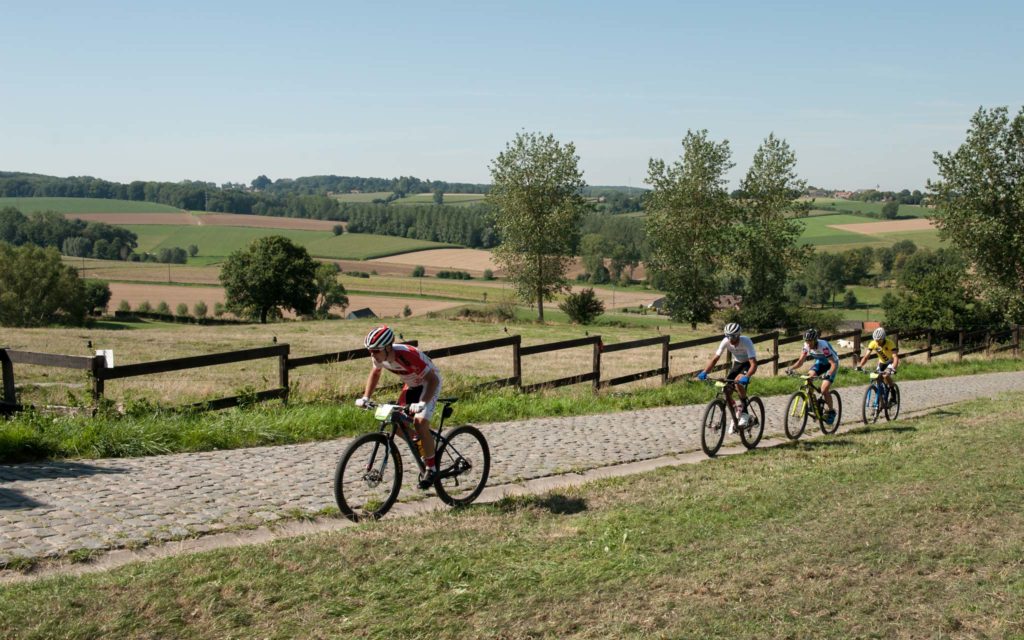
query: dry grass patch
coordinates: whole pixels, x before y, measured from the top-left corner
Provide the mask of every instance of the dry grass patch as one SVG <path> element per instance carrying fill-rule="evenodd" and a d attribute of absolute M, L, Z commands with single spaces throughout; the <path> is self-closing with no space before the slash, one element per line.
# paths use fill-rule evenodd
<path fill-rule="evenodd" d="M 896 232 L 933 230 L 935 226 L 932 220 L 925 218 L 913 218 L 915 219 L 882 221 L 878 222 L 828 225 L 829 228 L 868 235 L 877 235 Z"/>

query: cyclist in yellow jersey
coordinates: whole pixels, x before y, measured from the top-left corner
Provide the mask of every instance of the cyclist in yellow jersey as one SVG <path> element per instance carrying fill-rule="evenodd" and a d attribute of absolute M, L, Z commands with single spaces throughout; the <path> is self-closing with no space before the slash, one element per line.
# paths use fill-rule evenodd
<path fill-rule="evenodd" d="M 878 355 L 878 364 L 876 370 L 882 377 L 887 386 L 891 391 L 893 384 L 892 375 L 896 372 L 900 360 L 897 346 L 894 340 L 886 335 L 885 329 L 879 327 L 872 333 L 872 340 L 868 344 L 864 354 L 857 366 L 857 370 L 863 370 L 864 365 L 873 352 Z"/>

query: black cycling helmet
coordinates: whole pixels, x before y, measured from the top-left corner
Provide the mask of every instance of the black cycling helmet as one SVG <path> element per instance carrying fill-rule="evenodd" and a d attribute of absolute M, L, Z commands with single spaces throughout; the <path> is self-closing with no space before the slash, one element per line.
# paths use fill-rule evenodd
<path fill-rule="evenodd" d="M 808 328 L 804 333 L 803 337 L 804 341 L 816 341 L 819 337 L 819 331 L 815 328 Z"/>

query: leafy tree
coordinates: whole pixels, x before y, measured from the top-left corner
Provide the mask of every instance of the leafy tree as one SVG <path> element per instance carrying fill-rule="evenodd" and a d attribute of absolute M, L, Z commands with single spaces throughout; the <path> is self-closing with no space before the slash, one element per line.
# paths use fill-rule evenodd
<path fill-rule="evenodd" d="M 226 312 L 226 308 L 223 302 L 219 302 L 215 302 L 214 307 L 213 313 L 214 317 L 219 318 Z"/>
<path fill-rule="evenodd" d="M 273 310 L 279 312 L 280 308 L 292 309 L 298 314 L 310 314 L 316 310 L 318 291 L 315 280 L 317 264 L 309 255 L 306 249 L 281 236 L 267 236 L 253 241 L 247 249 L 235 251 L 226 260 L 220 274 L 220 279 L 225 289 L 228 308 L 238 315 L 258 317 L 261 323 L 265 323 Z"/>
<path fill-rule="evenodd" d="M 252 188 L 258 191 L 262 191 L 266 189 L 272 185 L 272 181 L 265 175 L 261 175 L 251 181 Z"/>
<path fill-rule="evenodd" d="M 93 244 L 91 240 L 87 238 L 79 236 L 65 238 L 62 244 L 61 251 L 64 255 L 78 257 L 87 257 L 92 255 Z"/>
<path fill-rule="evenodd" d="M 334 236 L 338 236 L 344 234 L 344 225 L 337 224 L 332 226 L 332 232 Z"/>
<path fill-rule="evenodd" d="M 484 280 L 494 280 L 494 275 L 493 270 L 489 269 L 484 269 L 483 274 L 483 276 L 482 276 Z"/>
<path fill-rule="evenodd" d="M 156 308 L 156 313 L 166 315 L 171 315 L 170 307 L 166 301 L 161 301 Z"/>
<path fill-rule="evenodd" d="M 558 305 L 561 310 L 566 313 L 573 322 L 584 325 L 588 324 L 605 312 L 604 304 L 595 294 L 593 288 L 588 288 L 576 293 L 570 293 L 565 300 Z"/>
<path fill-rule="evenodd" d="M 489 165 L 493 183 L 487 199 L 496 208 L 496 225 L 503 241 L 494 251 L 496 261 L 503 266 L 518 296 L 537 305 L 538 321 L 544 321 L 544 302 L 566 288 L 565 274 L 571 262 L 585 205 L 580 192 L 585 185 L 578 163 L 579 159 L 571 142 L 563 145 L 551 135 L 544 136 L 538 133 L 519 133 Z"/>
<path fill-rule="evenodd" d="M 188 257 L 194 257 L 198 255 L 199 249 L 197 245 L 192 244 L 187 247 Z"/>
<path fill-rule="evenodd" d="M 603 235 L 595 233 L 589 233 L 582 236 L 580 243 L 580 254 L 584 268 L 592 276 L 596 273 L 599 268 L 604 266 L 604 257 L 609 253 L 610 243 L 606 241 Z"/>
<path fill-rule="evenodd" d="M 860 283 L 868 278 L 874 263 L 874 250 L 870 247 L 861 247 L 861 248 L 848 250 L 840 255 L 843 261 L 843 284 L 856 284 Z"/>
<path fill-rule="evenodd" d="M 411 275 L 413 277 L 425 277 L 425 269 L 422 265 L 418 265 L 413 268 Z"/>
<path fill-rule="evenodd" d="M 646 202 L 648 235 L 651 245 L 650 269 L 654 271 L 666 295 L 668 311 L 674 320 L 689 322 L 694 329 L 697 323 L 710 321 L 716 294 L 716 275 L 723 265 L 725 252 L 729 245 L 729 231 L 735 209 L 726 189 L 726 174 L 732 166 L 728 141 L 716 142 L 709 140 L 707 131 L 688 131 L 682 142 L 684 154 L 669 167 L 663 160 L 652 159 L 649 164 L 647 183 L 654 187 Z"/>
<path fill-rule="evenodd" d="M 35 327 L 51 324 L 81 325 L 84 321 L 86 313 L 85 288 L 75 269 L 62 263 L 57 249 L 25 245 L 17 248 L 0 241 L 0 326 Z"/>
<path fill-rule="evenodd" d="M 808 207 L 795 201 L 806 189 L 806 183 L 798 178 L 795 170 L 796 156 L 787 143 L 771 134 L 767 137 L 755 153 L 751 166 L 741 184 L 743 197 L 736 205 L 738 213 L 733 231 L 737 244 L 730 253 L 734 266 L 746 279 L 742 318 L 744 323 L 752 327 L 771 328 L 786 323 L 787 313 L 785 286 L 791 272 L 798 270 L 810 250 L 799 242 L 804 227 L 795 217 L 806 214 Z"/>
<path fill-rule="evenodd" d="M 197 318 L 205 318 L 208 313 L 208 307 L 204 301 L 200 300 L 195 303 L 193 307 L 193 315 Z"/>
<path fill-rule="evenodd" d="M 948 249 L 940 249 L 936 251 L 918 251 L 911 255 L 897 275 L 898 295 L 887 293 L 882 302 L 888 325 L 896 328 L 907 329 L 931 328 L 939 331 L 973 327 L 988 321 L 987 315 L 965 282 L 964 275 L 967 269 L 967 262 L 958 252 Z"/>
<path fill-rule="evenodd" d="M 152 311 L 152 307 L 149 301 L 145 300 L 138 305 L 137 311 L 147 313 Z"/>
<path fill-rule="evenodd" d="M 891 220 L 897 218 L 899 211 L 899 201 L 892 200 L 883 205 L 881 212 L 883 218 Z"/>
<path fill-rule="evenodd" d="M 436 205 L 444 205 L 444 193 L 441 189 L 436 189 L 433 193 L 433 203 Z"/>
<path fill-rule="evenodd" d="M 835 296 L 845 291 L 844 279 L 845 263 L 841 255 L 826 253 L 816 253 L 806 265 L 804 271 L 804 280 L 807 286 L 808 296 L 813 302 L 823 305 L 831 300 L 833 308 L 835 304 Z"/>
<path fill-rule="evenodd" d="M 182 317 L 185 317 L 189 315 L 189 311 L 187 303 L 181 302 L 176 307 L 175 315 Z"/>
<path fill-rule="evenodd" d="M 122 299 L 119 304 L 117 310 L 121 312 L 125 312 L 126 313 L 131 311 L 130 303 L 126 300 Z"/>
<path fill-rule="evenodd" d="M 843 304 L 844 308 L 849 309 L 856 309 L 858 302 L 858 300 L 855 294 L 852 290 L 846 290 L 843 300 Z"/>
<path fill-rule="evenodd" d="M 882 275 L 887 276 L 892 272 L 895 262 L 896 255 L 894 251 L 891 247 L 880 247 L 875 250 L 875 255 L 879 263 Z"/>
<path fill-rule="evenodd" d="M 409 305 L 407 304 L 406 304 L 403 309 L 402 313 L 403 317 L 408 317 L 412 315 L 412 311 Z"/>
<path fill-rule="evenodd" d="M 954 152 L 943 154 L 936 153 L 934 159 L 940 179 L 927 185 L 934 194 L 938 209 L 935 218 L 940 234 L 960 249 L 975 271 L 985 296 L 1005 311 L 1006 321 L 1024 322 L 1024 235 L 1021 231 L 1024 227 L 1024 108 L 1011 120 L 1007 107 L 998 107 L 990 110 L 980 108 L 972 118 L 965 142 Z"/>
<path fill-rule="evenodd" d="M 107 282 L 93 279 L 84 280 L 85 303 L 87 312 L 92 313 L 98 309 L 101 313 L 105 312 L 110 301 L 112 293 Z"/>
<path fill-rule="evenodd" d="M 340 269 L 336 263 L 321 263 L 316 267 L 315 280 L 317 294 L 315 315 L 320 318 L 328 318 L 331 308 L 337 306 L 341 307 L 342 312 L 348 305 L 348 299 L 345 288 L 338 279 Z"/>

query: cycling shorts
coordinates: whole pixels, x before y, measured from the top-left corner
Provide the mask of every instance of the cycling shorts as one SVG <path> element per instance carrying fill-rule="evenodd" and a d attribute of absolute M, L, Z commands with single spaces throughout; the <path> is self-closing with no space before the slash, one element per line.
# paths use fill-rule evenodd
<path fill-rule="evenodd" d="M 834 382 L 835 374 L 829 374 L 827 373 L 831 367 L 830 362 L 817 362 L 810 368 L 822 379 L 830 382 Z"/>
<path fill-rule="evenodd" d="M 424 389 L 423 385 L 412 387 L 404 385 L 397 404 L 403 405 L 416 403 L 421 401 L 421 397 Z M 431 420 L 436 408 L 437 401 L 440 395 L 440 385 L 438 385 L 434 396 L 428 400 L 422 400 L 425 404 L 425 408 L 414 416 L 428 421 Z"/>
<path fill-rule="evenodd" d="M 727 380 L 735 380 L 740 376 L 746 375 L 750 367 L 750 361 L 734 362 L 726 377 Z"/>

